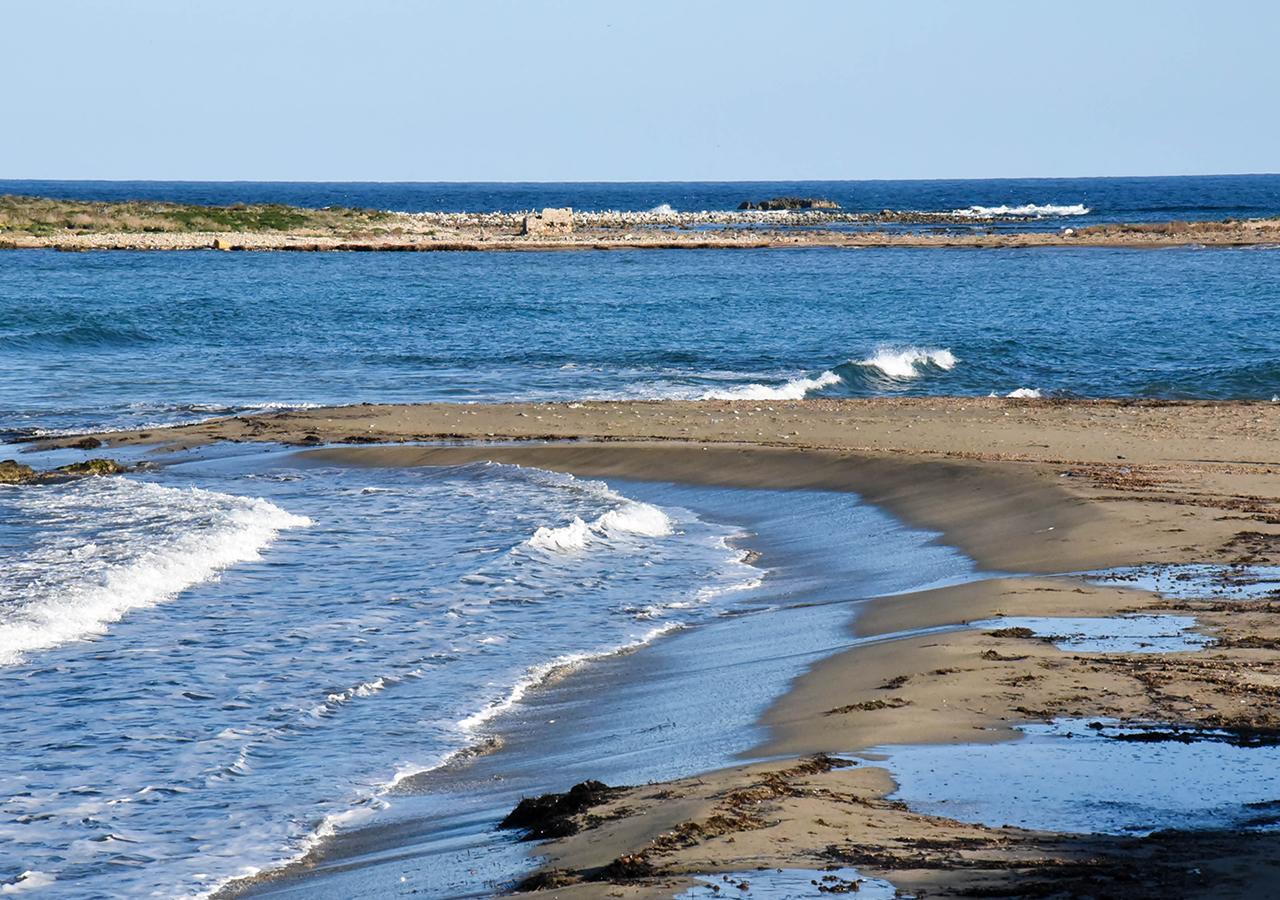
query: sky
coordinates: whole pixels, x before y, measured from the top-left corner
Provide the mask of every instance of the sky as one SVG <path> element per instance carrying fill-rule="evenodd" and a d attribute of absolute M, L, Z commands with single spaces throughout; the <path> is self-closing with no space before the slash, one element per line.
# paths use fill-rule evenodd
<path fill-rule="evenodd" d="M 1272 0 L 1053 3 L 997 0 L 719 0 L 415 2 L 411 0 L 61 0 L 6 3 L 3 41 L 7 84 L 0 96 L 0 178 L 254 180 L 475 181 L 614 181 L 941 178 L 1280 172 L 1280 70 L 1275 64 L 1280 5 Z"/>

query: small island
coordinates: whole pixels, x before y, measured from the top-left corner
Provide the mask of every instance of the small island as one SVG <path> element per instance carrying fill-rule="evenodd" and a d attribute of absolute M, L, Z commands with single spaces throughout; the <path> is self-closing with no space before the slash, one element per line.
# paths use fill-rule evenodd
<path fill-rule="evenodd" d="M 1220 221 L 1097 224 L 1083 227 L 1030 227 L 1035 217 L 1001 216 L 977 220 L 970 214 L 900 210 L 860 212 L 842 210 L 821 198 L 772 198 L 739 210 L 685 211 L 588 211 L 565 209 L 500 212 L 404 212 L 336 207 L 311 208 L 274 204 L 199 205 L 149 201 L 96 202 L 9 195 L 0 197 L 0 249 L 112 250 L 339 251 L 476 251 L 662 249 L 758 249 L 804 247 L 925 247 L 984 248 L 1097 246 L 1158 248 L 1185 245 L 1228 247 L 1280 244 L 1280 219 L 1225 219 Z M 1018 230 L 1000 229 L 1009 223 L 1023 223 Z"/>

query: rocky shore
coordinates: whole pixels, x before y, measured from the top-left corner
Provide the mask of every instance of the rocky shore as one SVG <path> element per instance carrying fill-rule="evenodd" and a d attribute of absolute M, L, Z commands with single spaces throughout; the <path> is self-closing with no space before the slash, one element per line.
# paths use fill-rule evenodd
<path fill-rule="evenodd" d="M 820 201 L 783 198 L 765 202 L 782 208 L 700 211 L 634 211 L 393 212 L 364 210 L 312 210 L 283 207 L 191 207 L 168 204 L 95 204 L 10 197 L 0 198 L 0 249 L 109 250 L 466 251 L 625 249 L 749 249 L 803 247 L 943 247 L 976 248 L 1092 246 L 1149 248 L 1188 245 L 1223 247 L 1280 244 L 1280 219 L 1150 223 L 1040 228 L 1036 217 L 1001 215 L 978 217 L 969 212 L 929 212 L 893 210 L 854 212 L 822 207 Z M 558 216 L 557 228 L 529 228 L 549 212 Z M 1017 224 L 1018 231 L 1000 227 Z"/>

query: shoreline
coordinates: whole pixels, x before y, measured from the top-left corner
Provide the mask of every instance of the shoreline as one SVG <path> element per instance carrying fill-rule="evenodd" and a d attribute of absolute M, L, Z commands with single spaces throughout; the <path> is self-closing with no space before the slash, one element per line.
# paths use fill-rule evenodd
<path fill-rule="evenodd" d="M 889 797 L 894 785 L 872 758 L 851 767 L 821 762 L 828 753 L 850 754 L 890 745 L 1008 738 L 1019 723 L 1104 716 L 1280 735 L 1280 642 L 1275 603 L 1178 601 L 1130 588 L 1094 586 L 1076 577 L 1031 577 L 1129 564 L 1274 564 L 1280 561 L 1280 409 L 1271 403 L 1145 403 L 924 398 L 907 401 L 735 401 L 332 408 L 235 419 L 159 431 L 97 436 L 111 443 L 162 443 L 177 447 L 224 440 L 370 444 L 409 441 L 519 441 L 455 446 L 353 446 L 309 450 L 303 457 L 327 463 L 401 467 L 494 458 L 584 475 L 752 487 L 845 489 L 962 549 L 986 568 L 1022 574 L 872 601 L 853 622 L 853 636 L 885 635 L 1003 615 L 1108 616 L 1130 611 L 1189 613 L 1218 644 L 1191 654 L 1073 653 L 1031 636 L 965 628 L 887 640 L 844 651 L 812 666 L 764 715 L 771 737 L 758 751 L 783 760 L 740 766 L 651 788 L 636 788 L 596 809 L 578 834 L 534 848 L 550 860 L 541 883 L 565 897 L 642 896 L 691 873 L 784 865 L 811 868 L 839 861 L 913 891 L 1079 889 L 1102 882 L 1143 897 L 1176 888 L 1187 894 L 1248 895 L 1239 878 L 1270 878 L 1277 837 L 1236 832 L 1172 833 L 1147 838 L 1082 836 L 968 825 L 910 811 Z M 678 799 L 679 821 L 664 813 Z M 637 861 L 626 873 L 611 863 Z"/>

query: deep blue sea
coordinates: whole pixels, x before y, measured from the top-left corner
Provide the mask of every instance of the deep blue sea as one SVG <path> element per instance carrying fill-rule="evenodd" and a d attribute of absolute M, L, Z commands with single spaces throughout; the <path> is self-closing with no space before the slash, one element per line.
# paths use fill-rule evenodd
<path fill-rule="evenodd" d="M 198 204 L 281 203 L 308 207 L 343 206 L 404 211 L 512 211 L 562 205 L 584 210 L 646 211 L 666 204 L 678 211 L 731 210 L 744 200 L 756 201 L 778 196 L 823 197 L 837 201 L 848 212 L 878 212 L 882 210 L 940 212 L 960 210 L 1032 207 L 1068 209 L 1073 222 L 1195 220 L 1266 216 L 1280 214 L 1280 175 L 944 180 L 574 183 L 460 183 L 60 181 L 0 180 L 0 194 L 25 194 L 89 200 L 163 200 Z"/>
<path fill-rule="evenodd" d="M 755 713 L 811 659 L 847 641 L 845 607 L 819 605 L 972 576 L 971 562 L 846 495 L 714 491 L 597 482 L 505 465 L 399 470 L 329 468 L 282 449 L 224 447 L 174 460 L 123 477 L 0 490 L 0 893 L 34 889 L 53 897 L 201 895 L 236 876 L 278 866 L 339 833 L 396 814 L 398 787 L 483 742 L 550 675 L 640 645 L 681 663 L 611 662 L 671 675 L 704 658 L 696 635 L 714 633 L 723 661 L 762 650 L 751 614 L 805 602 L 808 618 L 760 619 L 787 647 L 713 702 L 721 717 L 687 709 L 671 737 L 659 690 L 629 706 L 626 723 L 581 733 L 575 772 L 644 781 L 720 765 L 748 746 Z M 1280 393 L 1280 251 L 1189 249 L 970 250 L 925 249 L 368 254 L 0 251 L 0 437 L 171 423 L 261 408 L 372 401 L 925 395 L 1239 398 L 1269 400 Z M 588 209 L 722 209 L 776 194 L 830 195 L 852 210 L 1036 207 L 1045 223 L 1280 215 L 1280 176 L 769 184 L 414 185 L 0 182 L 0 191 L 85 198 L 354 205 L 393 209 L 515 209 L 565 204 Z M 483 884 L 468 874 L 494 842 L 493 809 L 467 807 L 447 863 L 435 857 L 403 875 L 424 896 L 491 893 L 523 858 L 514 844 L 489 859 Z M 560 763 L 539 766 L 536 741 L 521 769 L 520 789 L 562 789 Z M 742 548 L 771 535 L 791 569 L 749 566 Z M 11 443 L 0 454 L 47 466 L 85 454 L 38 455 Z M 463 802 L 448 792 L 434 796 L 443 821 Z M 615 746 L 606 768 L 592 752 Z"/>

